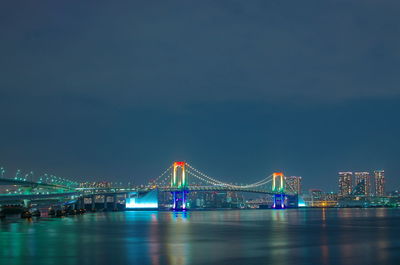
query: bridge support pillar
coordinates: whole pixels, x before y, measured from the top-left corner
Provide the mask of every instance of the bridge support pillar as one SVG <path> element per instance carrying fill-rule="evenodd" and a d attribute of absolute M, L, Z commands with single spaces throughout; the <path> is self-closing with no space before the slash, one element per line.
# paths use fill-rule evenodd
<path fill-rule="evenodd" d="M 80 209 L 83 209 L 84 211 L 85 207 L 84 197 L 80 197 L 79 202 L 80 206 L 79 204 Z"/>
<path fill-rule="evenodd" d="M 82 199 L 81 197 L 77 199 L 74 205 L 74 208 L 72 209 L 78 210 L 82 209 Z"/>
<path fill-rule="evenodd" d="M 31 205 L 31 201 L 26 199 L 24 199 L 23 202 L 23 207 L 27 209 L 29 209 Z"/>
<path fill-rule="evenodd" d="M 108 209 L 107 208 L 107 195 L 104 195 L 104 210 Z"/>
<path fill-rule="evenodd" d="M 116 211 L 118 210 L 117 205 L 117 196 L 116 193 L 113 197 L 113 210 Z"/>
<path fill-rule="evenodd" d="M 186 190 L 180 190 L 178 191 L 172 191 L 173 202 L 172 203 L 172 210 L 177 211 L 183 211 L 187 210 L 187 197 L 188 191 Z"/>
<path fill-rule="evenodd" d="M 91 211 L 95 211 L 96 210 L 95 201 L 95 195 L 92 195 L 91 198 Z"/>
<path fill-rule="evenodd" d="M 285 209 L 286 207 L 286 195 L 282 193 L 280 194 L 274 194 L 273 199 L 273 203 L 272 208 L 277 209 Z"/>

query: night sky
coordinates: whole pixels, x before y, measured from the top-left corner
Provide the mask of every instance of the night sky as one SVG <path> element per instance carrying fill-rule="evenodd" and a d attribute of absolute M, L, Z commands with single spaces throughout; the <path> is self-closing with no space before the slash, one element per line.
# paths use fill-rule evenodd
<path fill-rule="evenodd" d="M 306 187 L 337 191 L 337 171 L 371 171 L 375 169 L 386 169 L 388 191 L 400 187 L 400 0 L 255 1 L 213 1 L 14 1 L 2 1 L 0 5 L 0 162 L 13 175 L 16 168 L 37 173 L 48 172 L 78 180 L 102 180 L 144 183 L 159 174 L 174 161 L 184 160 L 213 177 L 226 181 L 247 183 L 256 181 L 274 171 L 283 170 L 285 174 L 302 176 Z"/>

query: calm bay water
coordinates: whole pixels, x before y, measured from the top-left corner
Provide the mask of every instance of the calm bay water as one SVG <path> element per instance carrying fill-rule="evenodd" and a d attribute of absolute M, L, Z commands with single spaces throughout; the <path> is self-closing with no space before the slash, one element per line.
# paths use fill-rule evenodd
<path fill-rule="evenodd" d="M 0 222 L 0 263 L 9 265 L 32 264 L 44 265 L 49 264 L 172 264 L 176 265 L 197 264 L 342 264 L 400 264 L 400 210 L 396 209 L 293 209 L 289 210 L 194 211 L 186 213 L 156 212 L 124 212 L 87 214 L 80 216 L 61 218 L 43 218 L 31 220 L 9 219 Z"/>

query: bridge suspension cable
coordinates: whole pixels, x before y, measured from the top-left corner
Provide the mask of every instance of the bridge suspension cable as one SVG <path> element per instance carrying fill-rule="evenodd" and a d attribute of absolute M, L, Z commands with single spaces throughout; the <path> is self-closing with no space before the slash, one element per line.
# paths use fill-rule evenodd
<path fill-rule="evenodd" d="M 258 187 L 266 184 L 272 181 L 272 175 L 270 175 L 265 178 L 261 180 L 251 184 L 241 185 L 236 185 L 220 181 L 205 174 L 195 168 L 189 164 L 186 164 L 188 168 L 192 170 L 197 173 L 194 173 L 189 170 L 188 172 L 193 176 L 201 180 L 213 185 L 230 187 L 231 188 L 243 189 L 252 188 Z"/>
<path fill-rule="evenodd" d="M 150 187 L 152 185 L 157 185 L 158 181 L 164 176 L 166 175 L 166 173 L 170 172 L 170 171 L 172 168 L 172 166 L 171 166 L 167 168 L 163 173 L 153 180 L 152 179 L 149 183 Z M 168 174 L 167 177 L 169 176 Z"/>

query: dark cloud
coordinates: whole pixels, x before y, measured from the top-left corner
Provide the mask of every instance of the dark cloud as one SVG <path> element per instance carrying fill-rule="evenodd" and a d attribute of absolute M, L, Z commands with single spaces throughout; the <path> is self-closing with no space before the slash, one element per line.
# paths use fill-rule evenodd
<path fill-rule="evenodd" d="M 72 175 L 121 176 L 124 180 L 133 174 L 141 179 L 155 174 L 173 159 L 188 159 L 221 175 L 257 175 L 270 170 L 285 168 L 292 174 L 301 174 L 320 185 L 329 178 L 327 186 L 334 187 L 336 171 L 344 168 L 371 169 L 375 167 L 386 167 L 396 174 L 400 172 L 394 160 L 399 143 L 393 135 L 400 130 L 396 117 L 399 112 L 400 22 L 398 1 L 292 1 L 172 1 L 122 2 L 112 5 L 108 1 L 84 2 L 37 2 L 27 1 L 2 3 L 0 10 L 0 116 L 3 123 L 1 162 L 15 166 L 41 168 Z"/>

